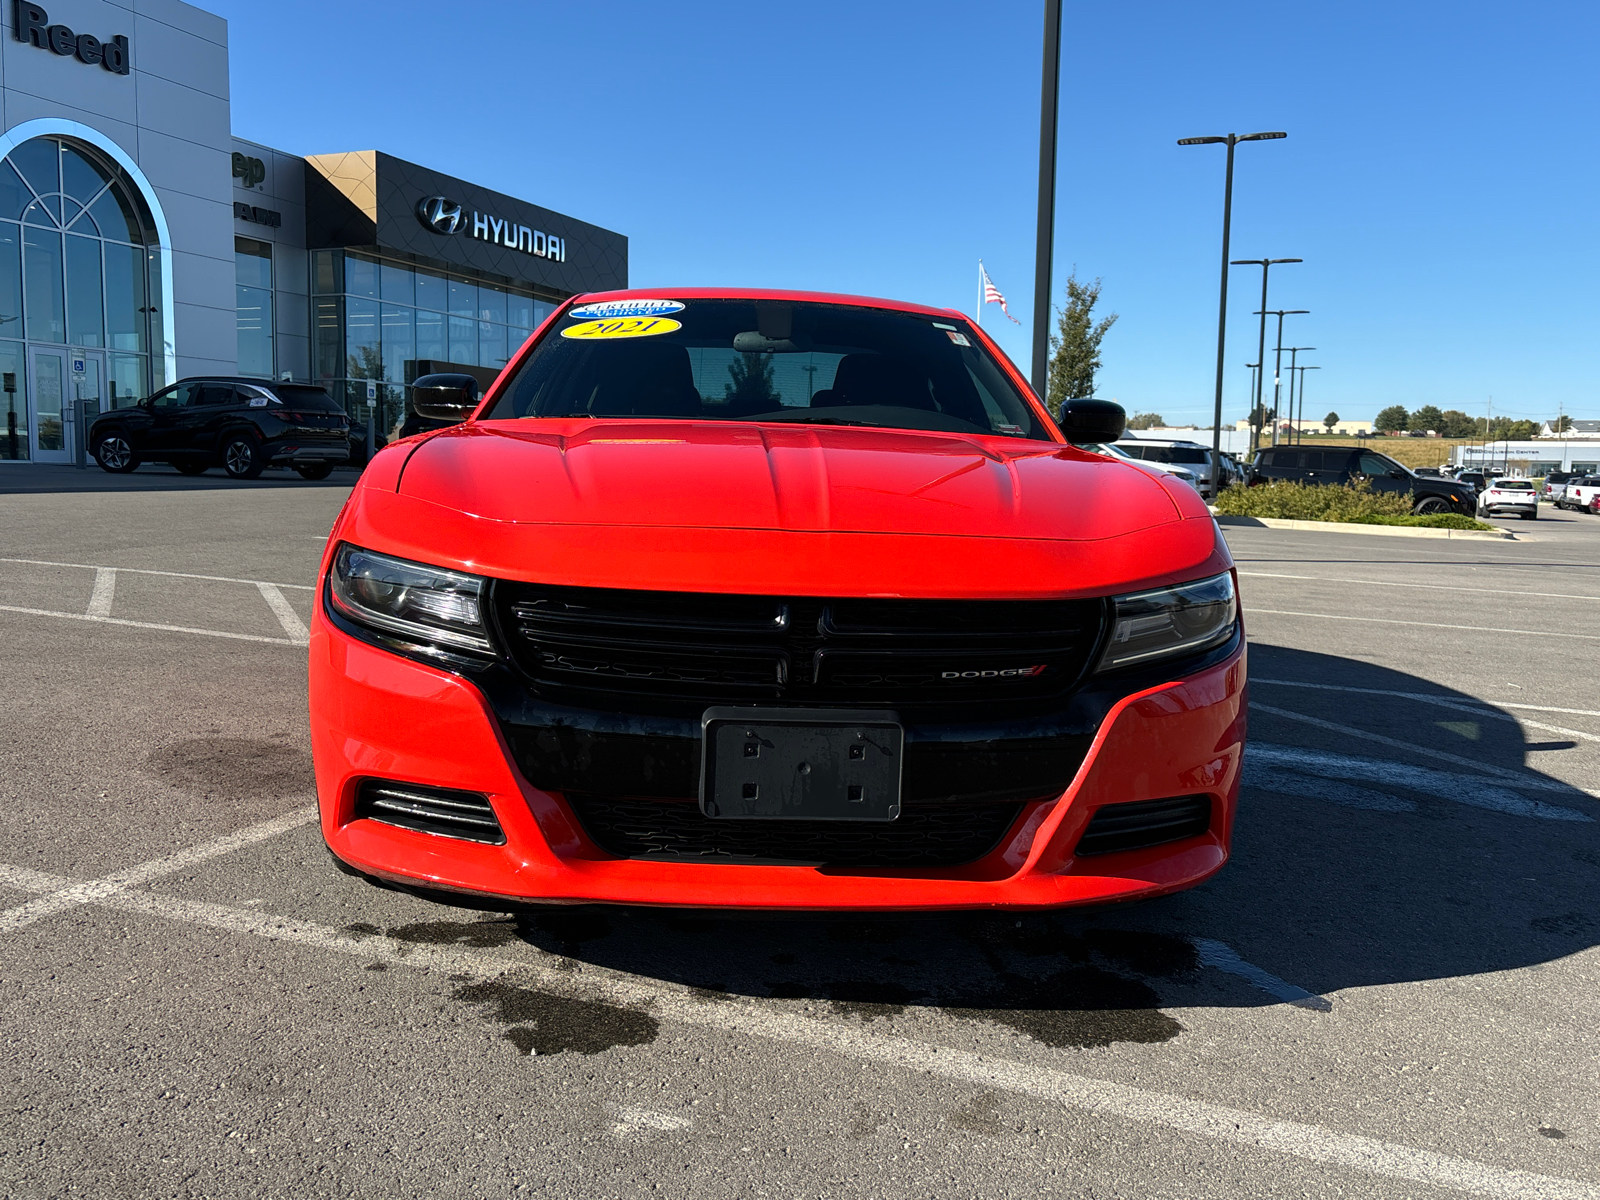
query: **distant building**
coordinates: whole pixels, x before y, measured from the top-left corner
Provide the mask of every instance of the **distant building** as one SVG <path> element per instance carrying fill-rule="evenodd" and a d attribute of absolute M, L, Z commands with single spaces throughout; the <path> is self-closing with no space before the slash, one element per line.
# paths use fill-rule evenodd
<path fill-rule="evenodd" d="M 1541 439 L 1550 438 L 1571 439 L 1569 438 L 1593 439 L 1600 438 L 1600 420 L 1576 419 L 1567 419 L 1568 428 L 1563 432 L 1556 432 L 1555 421 L 1547 421 L 1542 424 L 1536 436 Z"/>
<path fill-rule="evenodd" d="M 1339 436 L 1371 436 L 1373 431 L 1373 422 L 1369 420 L 1342 420 L 1335 423 L 1332 433 Z M 1280 423 L 1280 431 L 1291 432 L 1297 430 L 1303 434 L 1325 434 L 1329 432 L 1323 422 L 1305 419 L 1300 421 L 1285 420 Z M 1251 428 L 1249 420 L 1236 421 L 1235 429 L 1247 431 Z"/>

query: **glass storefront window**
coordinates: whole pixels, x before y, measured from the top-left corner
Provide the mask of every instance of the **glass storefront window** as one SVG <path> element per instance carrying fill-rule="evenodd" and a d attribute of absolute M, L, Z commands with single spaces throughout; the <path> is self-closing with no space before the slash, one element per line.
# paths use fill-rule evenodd
<path fill-rule="evenodd" d="M 448 311 L 449 299 L 449 282 L 445 277 L 419 268 L 415 273 L 415 302 L 418 307 L 433 310 L 442 313 Z"/>
<path fill-rule="evenodd" d="M 449 283 L 449 305 L 447 311 L 451 316 L 473 318 L 477 317 L 478 297 L 478 287 L 472 283 L 451 279 Z"/>
<path fill-rule="evenodd" d="M 383 372 L 382 378 L 388 381 L 405 383 L 408 378 L 407 364 L 415 361 L 414 310 L 410 308 L 384 304 L 381 311 L 381 348 Z"/>
<path fill-rule="evenodd" d="M 345 291 L 347 295 L 372 299 L 377 299 L 379 295 L 378 262 L 348 253 L 344 256 Z"/>
<path fill-rule="evenodd" d="M 0 337 L 16 338 L 23 336 L 22 319 L 22 287 L 20 241 L 20 227 L 12 222 L 0 222 Z"/>
<path fill-rule="evenodd" d="M 314 252 L 312 270 L 314 293 L 322 295 L 338 294 L 343 292 L 343 257 L 340 251 L 323 250 Z"/>
<path fill-rule="evenodd" d="M 146 349 L 147 323 L 146 276 L 143 250 L 108 241 L 105 245 L 105 277 L 107 341 L 111 349 L 140 352 Z"/>
<path fill-rule="evenodd" d="M 343 379 L 345 362 L 342 334 L 342 300 L 337 297 L 320 297 L 315 301 L 314 318 L 316 374 L 320 380 Z"/>
<path fill-rule="evenodd" d="M 421 360 L 448 360 L 448 347 L 446 327 L 446 318 L 443 314 L 418 309 L 415 318 L 415 358 Z"/>
<path fill-rule="evenodd" d="M 400 304 L 411 306 L 415 304 L 415 276 L 410 268 L 395 265 L 385 262 L 380 265 L 380 288 L 382 300 L 388 303 Z"/>
<path fill-rule="evenodd" d="M 478 358 L 475 365 L 490 367 L 503 367 L 506 362 L 507 331 L 505 326 L 485 321 L 481 321 L 478 327 Z"/>
<path fill-rule="evenodd" d="M 101 349 L 104 345 L 103 300 L 104 295 L 101 258 L 101 242 L 97 239 L 68 234 L 66 238 L 66 285 L 68 338 L 72 345 Z"/>
<path fill-rule="evenodd" d="M 108 379 L 110 386 L 110 408 L 133 407 L 144 394 L 146 366 L 144 356 L 112 353 L 108 355 Z"/>
<path fill-rule="evenodd" d="M 27 460 L 30 456 L 30 443 L 23 342 L 0 341 L 0 414 L 0 460 Z"/>
<path fill-rule="evenodd" d="M 454 363 L 468 365 L 477 365 L 477 321 L 451 316 L 448 320 L 449 341 L 448 348 L 448 360 Z"/>
<path fill-rule="evenodd" d="M 65 343 L 65 322 L 63 288 L 62 234 L 29 226 L 23 226 L 24 289 L 26 320 L 26 335 L 29 340 Z"/>
<path fill-rule="evenodd" d="M 346 351 L 345 377 L 355 379 L 383 379 L 383 372 L 380 347 L 379 307 L 377 303 L 351 296 L 345 300 Z"/>
<path fill-rule="evenodd" d="M 510 325 L 520 328 L 531 328 L 534 324 L 534 301 L 531 297 L 508 292 L 506 299 L 506 320 Z"/>
<path fill-rule="evenodd" d="M 272 267 L 272 245 L 259 240 L 235 236 L 237 354 L 239 375 L 270 379 L 274 374 Z"/>
<path fill-rule="evenodd" d="M 487 285 L 479 285 L 479 319 L 504 324 L 507 319 L 507 295 L 504 290 Z"/>

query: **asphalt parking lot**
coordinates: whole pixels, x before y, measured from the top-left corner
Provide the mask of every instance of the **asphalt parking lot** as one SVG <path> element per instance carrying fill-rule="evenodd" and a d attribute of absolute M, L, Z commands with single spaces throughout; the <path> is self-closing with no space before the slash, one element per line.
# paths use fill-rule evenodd
<path fill-rule="evenodd" d="M 1500 542 L 1231 528 L 1251 642 L 1252 741 L 1233 863 L 1209 885 L 1154 903 L 1043 916 L 733 917 L 641 910 L 556 910 L 526 919 L 433 906 L 335 872 L 313 824 L 303 646 L 318 552 L 352 479 L 189 480 L 155 467 L 130 476 L 18 467 L 0 478 L 0 662 L 8 695 L 0 756 L 0 1092 L 0 1192 L 9 1197 L 420 1196 L 1425 1196 L 1600 1197 L 1600 690 L 1600 518 L 1547 512 Z"/>

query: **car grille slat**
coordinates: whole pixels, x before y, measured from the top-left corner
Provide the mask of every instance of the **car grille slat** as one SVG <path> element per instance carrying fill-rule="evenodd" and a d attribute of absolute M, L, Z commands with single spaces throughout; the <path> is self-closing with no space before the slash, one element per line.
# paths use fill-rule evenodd
<path fill-rule="evenodd" d="M 898 820 L 887 823 L 789 820 L 732 821 L 707 818 L 694 803 L 633 800 L 569 793 L 565 797 L 590 838 L 604 850 L 621 858 L 677 861 L 903 868 L 957 866 L 984 857 L 1000 840 L 1018 816 L 1022 804 L 964 803 L 904 807 Z"/>
<path fill-rule="evenodd" d="M 358 787 L 355 816 L 431 834 L 498 845 L 505 845 L 505 835 L 485 795 L 476 793 L 372 779 L 366 779 Z"/>
<path fill-rule="evenodd" d="M 1075 855 L 1086 856 L 1140 849 L 1201 835 L 1210 829 L 1211 799 L 1205 794 L 1107 805 L 1096 810 L 1078 844 Z"/>
<path fill-rule="evenodd" d="M 904 705 L 1044 699 L 1062 694 L 1081 677 L 1100 639 L 1105 613 L 1101 600 L 1026 601 L 876 600 L 634 591 L 496 582 L 494 606 L 513 659 L 540 692 L 598 706 L 616 706 L 619 694 L 679 702 L 686 713 L 720 702 Z"/>

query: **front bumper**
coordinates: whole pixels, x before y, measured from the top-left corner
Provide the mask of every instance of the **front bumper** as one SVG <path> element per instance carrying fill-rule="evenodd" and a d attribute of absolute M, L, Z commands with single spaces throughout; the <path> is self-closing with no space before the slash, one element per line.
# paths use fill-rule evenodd
<path fill-rule="evenodd" d="M 1241 636 L 1231 652 L 1189 675 L 1144 686 L 1110 704 L 1066 790 L 1026 804 L 993 851 L 960 867 L 908 869 L 686 862 L 618 858 L 591 840 L 561 793 L 534 787 L 522 773 L 491 702 L 475 684 L 458 674 L 394 654 L 344 632 L 330 621 L 318 596 L 309 655 L 312 734 L 323 836 L 339 861 L 378 880 L 456 894 L 469 903 L 605 903 L 805 910 L 886 910 L 1053 907 L 1148 897 L 1193 886 L 1221 869 L 1228 857 L 1245 733 L 1245 655 Z M 505 845 L 489 845 L 424 833 L 354 816 L 357 787 L 369 777 L 485 793 L 505 833 Z M 1105 804 L 1195 794 L 1211 797 L 1212 826 L 1204 835 L 1140 850 L 1073 858 L 1073 850 L 1095 810 Z"/>

